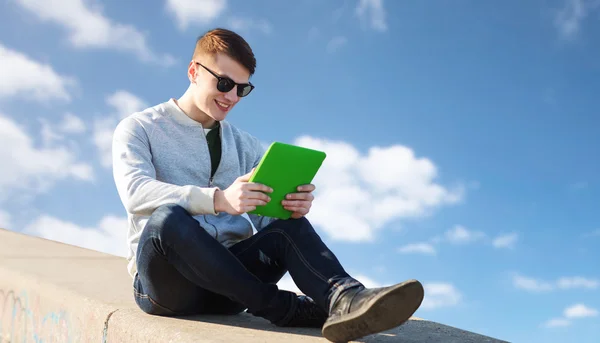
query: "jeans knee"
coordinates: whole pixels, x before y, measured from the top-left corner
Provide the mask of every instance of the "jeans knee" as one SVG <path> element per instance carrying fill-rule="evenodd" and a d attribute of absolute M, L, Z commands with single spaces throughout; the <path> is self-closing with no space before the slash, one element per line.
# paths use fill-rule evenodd
<path fill-rule="evenodd" d="M 185 238 L 189 220 L 194 220 L 191 216 L 184 208 L 179 205 L 173 204 L 168 204 L 158 207 L 152 214 L 146 226 L 149 229 L 163 241 L 178 241 Z"/>
<path fill-rule="evenodd" d="M 280 222 L 277 226 L 278 229 L 281 229 L 293 237 L 299 235 L 303 235 L 307 234 L 316 233 L 313 227 L 306 217 L 302 217 L 297 219 L 291 218 Z"/>

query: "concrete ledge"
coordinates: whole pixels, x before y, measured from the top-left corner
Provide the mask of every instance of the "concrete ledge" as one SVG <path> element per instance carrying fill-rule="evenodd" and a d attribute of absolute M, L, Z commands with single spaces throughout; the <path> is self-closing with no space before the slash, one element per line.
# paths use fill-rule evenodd
<path fill-rule="evenodd" d="M 147 315 L 138 308 L 133 299 L 132 290 L 132 281 L 126 270 L 126 260 L 122 258 L 65 244 L 0 229 L 0 343 L 17 342 L 225 342 L 327 342 L 318 329 L 286 329 L 275 327 L 266 321 L 248 314 L 232 316 L 193 316 L 169 318 Z M 356 342 L 503 342 L 499 340 L 416 318 L 398 328 L 362 339 Z"/>

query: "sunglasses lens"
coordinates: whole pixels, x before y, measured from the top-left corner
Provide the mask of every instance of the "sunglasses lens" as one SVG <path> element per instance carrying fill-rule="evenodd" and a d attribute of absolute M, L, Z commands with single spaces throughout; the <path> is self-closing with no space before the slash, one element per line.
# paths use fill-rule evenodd
<path fill-rule="evenodd" d="M 250 85 L 239 85 L 238 87 L 237 94 L 239 97 L 243 97 L 247 96 L 252 90 L 254 88 Z"/>
<path fill-rule="evenodd" d="M 234 82 L 231 80 L 226 78 L 222 78 L 224 79 L 219 80 L 217 84 L 217 89 L 221 92 L 229 92 L 234 86 Z"/>

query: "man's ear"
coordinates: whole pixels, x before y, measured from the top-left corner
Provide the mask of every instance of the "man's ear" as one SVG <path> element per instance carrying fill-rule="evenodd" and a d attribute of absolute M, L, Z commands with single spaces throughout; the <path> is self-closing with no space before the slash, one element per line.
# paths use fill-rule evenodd
<path fill-rule="evenodd" d="M 191 83 L 196 83 L 196 72 L 197 70 L 195 62 L 193 60 L 189 63 L 187 72 L 188 78 L 189 79 Z"/>

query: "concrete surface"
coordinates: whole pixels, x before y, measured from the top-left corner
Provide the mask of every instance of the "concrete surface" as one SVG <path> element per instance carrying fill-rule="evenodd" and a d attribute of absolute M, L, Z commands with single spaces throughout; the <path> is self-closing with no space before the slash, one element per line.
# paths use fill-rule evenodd
<path fill-rule="evenodd" d="M 19 342 L 183 342 L 283 342 L 289 343 L 304 342 L 328 342 L 317 329 L 295 329 L 279 328 L 260 318 L 247 314 L 226 317 L 218 316 L 159 317 L 145 314 L 135 304 L 132 294 L 132 281 L 126 270 L 126 259 L 65 244 L 0 229 L 0 343 Z M 398 328 L 360 339 L 355 342 L 429 342 L 433 343 L 476 342 L 504 342 L 492 338 L 425 320 L 414 318 Z"/>

